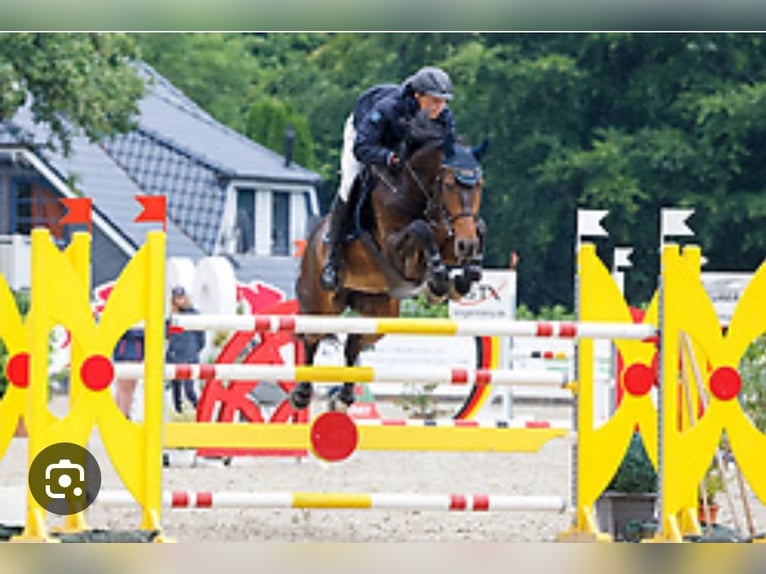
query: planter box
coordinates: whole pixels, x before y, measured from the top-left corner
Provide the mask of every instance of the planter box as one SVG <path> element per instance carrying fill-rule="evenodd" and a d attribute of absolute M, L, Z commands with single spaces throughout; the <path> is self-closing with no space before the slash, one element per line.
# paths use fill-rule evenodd
<path fill-rule="evenodd" d="M 655 518 L 655 509 L 657 497 L 657 493 L 627 493 L 611 491 L 606 491 L 596 502 L 596 514 L 599 530 L 612 536 L 614 541 L 624 541 L 629 539 L 627 524 L 634 520 L 640 523 L 650 521 Z"/>

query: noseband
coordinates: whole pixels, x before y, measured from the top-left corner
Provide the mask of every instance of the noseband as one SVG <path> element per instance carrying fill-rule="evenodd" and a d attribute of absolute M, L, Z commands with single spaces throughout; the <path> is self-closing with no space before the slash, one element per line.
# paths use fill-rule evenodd
<path fill-rule="evenodd" d="M 423 195 L 426 199 L 427 203 L 425 213 L 427 221 L 432 228 L 437 228 L 442 225 L 447 228 L 447 236 L 452 238 L 455 234 L 454 226 L 455 222 L 463 218 L 472 218 L 474 222 L 480 221 L 478 212 L 470 210 L 464 210 L 452 215 L 447 208 L 444 198 L 444 174 L 446 170 L 451 168 L 442 167 L 437 178 L 433 189 L 433 193 L 428 193 L 428 191 L 412 168 L 407 163 L 407 169 Z M 472 189 L 475 184 L 471 185 L 461 183 L 458 178 L 455 178 L 456 182 L 460 187 Z"/>

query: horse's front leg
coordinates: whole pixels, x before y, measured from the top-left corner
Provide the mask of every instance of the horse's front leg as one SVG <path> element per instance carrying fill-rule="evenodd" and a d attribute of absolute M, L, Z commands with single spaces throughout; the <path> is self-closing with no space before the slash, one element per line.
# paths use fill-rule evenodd
<path fill-rule="evenodd" d="M 302 410 L 308 407 L 311 401 L 313 394 L 313 385 L 309 382 L 298 382 L 288 396 L 289 404 L 296 410 Z M 305 352 L 305 361 L 307 365 L 313 365 L 315 355 L 321 340 L 321 336 L 311 335 L 303 335 L 303 341 Z"/>
<path fill-rule="evenodd" d="M 330 403 L 330 410 L 338 410 L 339 406 L 345 410 L 355 402 L 355 382 L 348 381 L 343 383 L 340 391 L 337 396 L 332 399 Z M 345 363 L 348 368 L 356 365 L 359 355 L 363 347 L 363 336 L 358 334 L 348 335 L 344 349 Z"/>
<path fill-rule="evenodd" d="M 424 220 L 416 220 L 390 238 L 389 247 L 392 260 L 399 259 L 401 267 L 405 268 L 407 261 L 422 254 L 425 264 L 425 280 L 431 293 L 437 297 L 443 297 L 449 290 L 449 271 L 442 258 L 433 233 L 429 225 Z"/>
<path fill-rule="evenodd" d="M 471 257 L 466 259 L 461 262 L 461 271 L 454 276 L 451 292 L 454 293 L 453 298 L 459 298 L 465 295 L 470 291 L 472 284 L 479 281 L 482 276 L 482 266 L 484 242 L 486 234 L 486 224 L 482 218 L 477 221 L 477 235 L 479 239 L 479 248 Z"/>

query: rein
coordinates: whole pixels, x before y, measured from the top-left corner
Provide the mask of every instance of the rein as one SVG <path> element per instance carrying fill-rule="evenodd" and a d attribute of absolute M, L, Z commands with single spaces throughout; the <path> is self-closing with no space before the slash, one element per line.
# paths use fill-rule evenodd
<path fill-rule="evenodd" d="M 477 213 L 472 211 L 462 211 L 454 215 L 449 213 L 442 198 L 443 190 L 443 173 L 445 168 L 441 168 L 434 187 L 435 193 L 430 193 L 419 176 L 407 161 L 403 166 L 415 183 L 418 190 L 426 201 L 426 206 L 424 214 L 430 227 L 437 228 L 441 225 L 445 226 L 449 237 L 454 236 L 454 223 L 460 219 L 468 217 L 473 218 L 474 221 L 478 221 L 479 217 Z M 377 166 L 373 166 L 374 173 L 393 193 L 400 194 L 400 190 L 395 186 Z M 406 196 L 399 196 L 407 200 Z"/>

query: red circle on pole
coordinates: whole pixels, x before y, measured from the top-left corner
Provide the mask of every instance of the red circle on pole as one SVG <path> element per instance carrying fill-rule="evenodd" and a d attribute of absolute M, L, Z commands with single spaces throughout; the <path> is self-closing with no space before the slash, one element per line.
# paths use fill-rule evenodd
<path fill-rule="evenodd" d="M 720 400 L 729 400 L 737 396 L 741 389 L 741 379 L 738 371 L 731 367 L 725 366 L 714 370 L 710 378 L 710 390 L 713 395 Z"/>
<path fill-rule="evenodd" d="M 23 352 L 14 355 L 9 359 L 6 365 L 6 376 L 13 385 L 19 388 L 27 388 L 29 384 L 29 378 L 30 358 L 29 353 Z"/>
<path fill-rule="evenodd" d="M 351 418 L 345 413 L 335 411 L 324 413 L 317 417 L 311 425 L 310 438 L 313 452 L 320 458 L 329 462 L 336 462 L 348 458 L 356 449 L 359 437 L 357 427 Z"/>
<path fill-rule="evenodd" d="M 629 366 L 626 370 L 624 376 L 624 385 L 627 392 L 634 396 L 642 396 L 649 392 L 655 380 L 655 374 L 653 368 L 641 363 L 636 363 Z"/>
<path fill-rule="evenodd" d="M 106 389 L 111 383 L 114 377 L 114 369 L 110 359 L 101 355 L 93 355 L 83 362 L 80 373 L 84 385 L 89 389 L 93 391 L 100 391 Z"/>

